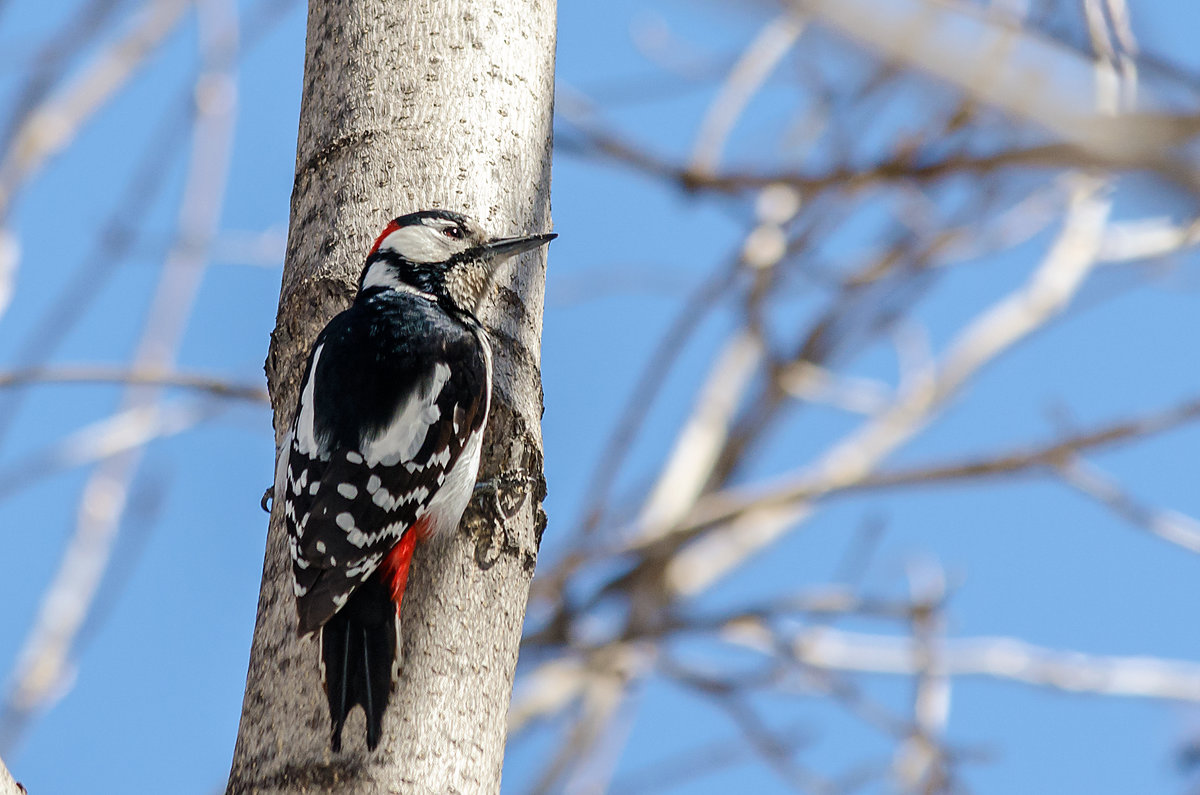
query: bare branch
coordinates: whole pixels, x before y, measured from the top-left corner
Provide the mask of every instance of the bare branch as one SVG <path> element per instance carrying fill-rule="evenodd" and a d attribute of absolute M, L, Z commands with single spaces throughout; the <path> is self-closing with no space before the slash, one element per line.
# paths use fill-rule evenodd
<path fill-rule="evenodd" d="M 264 403 L 269 401 L 265 388 L 231 383 L 218 377 L 176 372 L 136 371 L 121 368 L 90 365 L 74 365 L 49 368 L 32 368 L 0 373 L 0 389 L 21 385 L 66 383 L 79 384 L 96 384 L 101 383 L 183 388 L 207 393 L 217 397 Z"/>
<path fill-rule="evenodd" d="M 567 152 L 604 158 L 630 167 L 642 174 L 676 184 L 685 191 L 706 191 L 735 195 L 759 190 L 774 185 L 786 185 L 809 197 L 831 190 L 851 194 L 873 187 L 900 182 L 932 182 L 956 176 L 983 176 L 1008 169 L 1056 170 L 1070 168 L 1126 169 L 1130 166 L 1105 160 L 1069 144 L 1048 144 L 1008 150 L 982 155 L 958 155 L 930 162 L 916 162 L 906 155 L 862 167 L 840 166 L 821 173 L 787 171 L 713 174 L 674 164 L 609 133 L 577 120 L 571 120 L 571 128 L 563 132 L 557 146 Z"/>
<path fill-rule="evenodd" d="M 1118 222 L 1110 225 L 1102 240 L 1098 257 L 1102 263 L 1113 264 L 1168 256 L 1196 246 L 1200 241 L 1200 219 L 1195 219 L 1183 225 L 1176 225 L 1168 218 L 1148 218 L 1132 221 Z"/>
<path fill-rule="evenodd" d="M 0 226 L 0 318 L 2 318 L 11 301 L 15 285 L 17 267 L 19 260 L 19 247 L 16 238 L 12 232 Z"/>
<path fill-rule="evenodd" d="M 145 446 L 151 442 L 184 432 L 212 416 L 218 408 L 207 402 L 189 402 L 179 404 L 157 403 L 150 406 L 129 408 L 71 433 L 0 472 L 0 499 L 15 493 L 37 481 L 70 469 L 97 463 Z"/>
<path fill-rule="evenodd" d="M 198 5 L 198 30 L 204 66 L 197 77 L 195 89 L 196 120 L 188 175 L 179 215 L 179 231 L 175 248 L 167 259 L 134 360 L 133 371 L 170 371 L 203 270 L 205 245 L 215 232 L 224 196 L 236 105 L 232 72 L 237 43 L 237 10 L 231 0 L 206 0 Z M 6 698 L 5 742 L 10 744 L 29 717 L 61 690 L 68 678 L 71 651 L 106 568 L 126 504 L 129 486 L 140 460 L 140 448 L 132 446 L 103 459 L 84 487 L 74 532 L 60 566 L 40 606 L 38 618 L 23 647 L 18 671 Z M 123 411 L 137 417 L 157 414 L 158 387 L 130 385 L 123 401 Z M 133 51 L 169 30 L 183 4 L 156 4 L 145 34 Z M 123 49 L 100 77 L 105 85 L 115 85 L 133 65 Z M 0 166 L 0 208 L 4 201 L 4 170 Z M 99 90 L 85 81 L 90 93 Z"/>
<path fill-rule="evenodd" d="M 942 670 L 949 677 L 981 676 L 1071 692 L 1113 696 L 1200 702 L 1200 664 L 1149 657 L 1104 656 L 1049 649 L 1012 638 L 946 639 L 939 648 Z M 800 633 L 793 639 L 792 648 L 796 661 L 826 670 L 915 676 L 920 674 L 925 661 L 910 637 L 871 635 L 826 628 Z"/>
<path fill-rule="evenodd" d="M 787 488 L 796 489 L 801 482 L 821 493 L 846 487 L 865 478 L 890 453 L 920 431 L 946 401 L 953 397 L 977 371 L 1062 311 L 1095 264 L 1097 249 L 1107 218 L 1110 202 L 1099 197 L 1100 183 L 1083 179 L 1076 188 L 1072 206 L 1058 239 L 1027 284 L 994 305 L 962 331 L 935 370 L 910 374 L 894 403 L 830 449 Z M 805 505 L 753 510 L 737 518 L 736 525 L 712 534 L 684 549 L 670 562 L 666 575 L 669 587 L 686 595 L 703 589 L 801 519 L 810 509 Z"/>
<path fill-rule="evenodd" d="M 125 84 L 141 64 L 176 26 L 189 3 L 182 0 L 156 0 L 147 2 L 131 30 L 108 46 L 79 71 L 75 79 L 27 116 L 23 124 L 13 136 L 10 148 L 0 159 L 0 217 L 6 217 L 17 189 L 51 156 L 65 147 L 75 135 L 81 125 L 106 103 L 110 96 Z"/>
<path fill-rule="evenodd" d="M 701 389 L 691 415 L 678 435 L 674 448 L 644 506 L 638 521 L 643 540 L 650 541 L 659 537 L 682 519 L 705 487 L 727 435 L 734 414 L 762 363 L 763 352 L 761 343 L 747 331 L 739 330 L 714 362 L 706 383 Z"/>
<path fill-rule="evenodd" d="M 1027 445 L 943 464 L 890 469 L 866 475 L 857 482 L 832 491 L 816 481 L 770 490 L 733 490 L 713 493 L 700 498 L 680 532 L 688 532 L 736 518 L 753 509 L 779 507 L 848 491 L 923 485 L 934 485 L 992 477 L 1004 477 L 1043 471 L 1053 472 L 1075 455 L 1121 444 L 1127 444 L 1200 420 L 1200 398 L 1193 398 L 1166 410 L 1116 422 L 1039 445 Z"/>
<path fill-rule="evenodd" d="M 550 758 L 532 791 L 541 795 L 559 790 L 558 784 L 573 771 L 582 771 L 595 759 L 597 746 L 601 744 L 605 733 L 609 731 L 626 696 L 627 684 L 633 674 L 642 675 L 645 671 L 647 649 L 628 644 L 615 644 L 592 653 L 586 667 L 577 669 L 577 712 L 556 753 Z M 589 777 L 593 782 L 596 770 L 592 769 Z M 562 789 L 571 791 L 569 786 Z"/>
<path fill-rule="evenodd" d="M 108 562 L 113 533 L 95 519 L 109 515 L 115 500 L 123 498 L 125 483 L 107 476 L 90 478 L 80 498 L 76 532 L 69 542 L 55 577 L 44 596 L 33 625 L 22 647 L 0 711 L 0 748 L 11 749 L 32 717 L 62 695 L 74 672 L 71 657 L 76 635 L 83 625 Z M 62 440 L 47 453 L 21 464 L 19 470 L 0 476 L 4 493 L 10 493 L 47 474 L 94 460 L 114 461 L 155 439 L 187 429 L 204 417 L 211 410 L 199 404 L 170 407 L 155 404 L 132 408 Z"/>
<path fill-rule="evenodd" d="M 876 0 L 792 0 L 792 6 L 886 58 L 923 71 L 1014 117 L 1027 119 L 1058 135 L 1061 140 L 1107 162 L 1154 170 L 1168 179 L 1197 189 L 1196 171 L 1174 154 L 1176 148 L 1197 133 L 1196 119 L 1171 119 L 1151 113 L 1113 115 L 1095 104 L 1093 63 L 1058 43 L 1026 30 L 1000 24 L 972 4 L 928 0 L 902 0 L 893 3 Z"/>
<path fill-rule="evenodd" d="M 69 65 L 72 56 L 86 51 L 105 30 L 105 25 L 121 5 L 117 0 L 88 0 L 81 9 L 73 9 L 54 34 L 48 37 L 31 57 L 31 67 L 12 105 L 11 117 L 0 136 L 0 150 L 8 150 L 15 133 L 20 130 L 30 112 L 41 104 L 45 96 L 61 79 L 63 73 Z"/>
<path fill-rule="evenodd" d="M 693 148 L 689 170 L 700 174 L 713 172 L 717 166 L 727 138 L 752 97 L 760 88 L 801 35 L 805 24 L 797 15 L 786 13 L 769 22 L 742 54 L 711 104 L 698 130 Z"/>
<path fill-rule="evenodd" d="M 1200 553 L 1200 522 L 1179 512 L 1157 509 L 1143 504 L 1123 489 L 1118 482 L 1105 474 L 1098 468 L 1076 456 L 1059 462 L 1055 469 L 1065 483 L 1104 505 L 1129 522 L 1168 542 L 1184 548 L 1194 553 Z"/>
<path fill-rule="evenodd" d="M 645 418 L 654 399 L 662 386 L 665 377 L 686 342 L 695 332 L 700 322 L 719 300 L 736 274 L 736 267 L 731 267 L 711 277 L 690 296 L 654 350 L 637 380 L 616 427 L 599 457 L 591 478 L 591 498 L 585 507 L 581 524 L 585 535 L 598 525 L 609 500 L 620 465 L 636 437 L 637 430 Z"/>
<path fill-rule="evenodd" d="M 949 780 L 948 755 L 942 745 L 942 737 L 946 729 L 950 711 L 951 683 L 945 672 L 941 652 L 944 619 L 942 613 L 945 596 L 944 572 L 934 564 L 913 564 L 909 573 L 912 603 L 911 620 L 914 651 L 920 667 L 914 683 L 912 734 L 900 745 L 894 765 L 899 780 L 909 792 L 934 794 L 945 791 Z"/>

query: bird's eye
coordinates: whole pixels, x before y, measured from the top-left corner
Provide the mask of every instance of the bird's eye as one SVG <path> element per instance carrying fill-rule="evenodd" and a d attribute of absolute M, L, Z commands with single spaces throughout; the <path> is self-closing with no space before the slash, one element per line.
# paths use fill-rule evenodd
<path fill-rule="evenodd" d="M 445 236 L 455 239 L 460 239 L 464 236 L 462 232 L 457 226 L 449 226 L 442 230 Z"/>

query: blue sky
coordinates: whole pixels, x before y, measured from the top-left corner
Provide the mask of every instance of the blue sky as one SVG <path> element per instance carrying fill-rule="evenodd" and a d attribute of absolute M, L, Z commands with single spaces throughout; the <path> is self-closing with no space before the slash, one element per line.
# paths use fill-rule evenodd
<path fill-rule="evenodd" d="M 59 702 L 39 717 L 4 761 L 32 792 L 212 793 L 224 784 L 236 734 L 267 526 L 258 502 L 273 473 L 269 411 L 261 405 L 230 404 L 212 422 L 149 447 L 99 605 L 78 652 L 76 673 Z M 912 562 L 939 560 L 954 587 L 949 619 L 951 636 L 1011 635 L 1059 649 L 1200 661 L 1200 559 L 1141 532 L 1053 481 L 1017 481 L 874 494 L 832 502 L 800 533 L 790 535 L 703 598 L 699 607 L 718 611 L 795 583 L 823 583 L 835 575 L 853 529 L 878 516 L 888 528 L 865 577 L 872 592 L 896 595 Z M 544 332 L 545 436 L 549 517 L 543 561 L 556 555 L 555 525 L 576 518 L 594 461 L 650 348 L 691 288 L 738 242 L 748 210 L 732 201 L 689 197 L 613 165 L 559 155 L 554 163 L 553 216 L 559 239 L 552 246 Z M 1095 305 L 1056 324 L 995 364 L 896 462 L 918 463 L 1054 435 L 1049 408 L 1069 406 L 1071 421 L 1083 427 L 1174 403 L 1197 392 L 1197 273 L 1191 253 L 1149 284 L 1113 294 L 1122 277 L 1107 273 L 1082 294 Z M 304 46 L 304 11 L 294 2 L 245 56 L 238 71 L 239 114 L 219 252 L 207 272 L 180 356 L 181 368 L 259 385 L 278 295 L 279 264 L 245 259 L 231 244 L 251 240 L 280 252 L 288 215 Z M 980 756 L 961 770 L 975 792 L 1180 793 L 1187 783 L 1172 753 L 1200 724 L 1195 707 L 1045 692 L 1006 682 L 956 681 L 949 732 L 954 745 Z M 21 344 L 97 237 L 138 158 L 172 116 L 195 65 L 194 22 L 188 21 L 135 79 L 23 193 L 11 219 L 23 249 L 14 302 L 0 319 L 0 371 L 13 367 Z M 560 3 L 558 77 L 562 91 L 619 97 L 633 87 L 663 87 L 660 100 L 612 102 L 604 120 L 658 153 L 682 160 L 712 95 L 711 82 L 677 92 L 630 39 L 664 24 L 715 62 L 739 52 L 766 18 L 759 6 L 735 15 L 718 3 L 567 2 Z M 10 562 L 0 620 L 0 660 L 7 675 L 62 553 L 86 469 L 46 476 L 0 497 L 0 533 Z M 163 163 L 161 192 L 143 212 L 142 235 L 105 282 L 52 361 L 120 364 L 135 345 L 183 183 L 182 157 Z M 657 678 L 634 694 L 617 781 L 675 752 L 734 737 L 737 727 L 697 695 Z M 1192 426 L 1094 459 L 1146 502 L 1200 517 L 1197 463 L 1200 428 Z M 0 475 L 14 478 L 33 451 L 111 413 L 120 395 L 112 386 L 56 385 L 33 390 L 0 448 Z M 955 273 L 919 303 L 917 313 L 939 351 L 965 320 L 1025 277 L 1046 238 Z M 731 318 L 718 312 L 692 341 L 652 413 L 621 489 L 634 490 L 660 461 Z M 762 705 L 773 720 L 804 726 L 816 738 L 802 758 L 819 769 L 838 772 L 866 756 L 884 759 L 892 747 L 817 698 Z M 1142 46 L 1200 71 L 1200 6 L 1181 0 L 1130 3 Z M 0 5 L 1 107 L 11 103 L 22 60 L 68 6 L 12 0 Z M 845 432 L 851 420 L 830 410 L 797 415 L 760 454 L 755 475 L 787 471 Z M 745 763 L 696 778 L 670 793 L 788 792 L 784 783 L 761 764 Z M 751 163 L 756 148 L 771 144 L 788 91 L 775 87 L 753 106 L 730 158 Z M 1193 212 L 1147 180 L 1123 182 L 1115 214 L 1121 218 Z M 553 737 L 553 726 L 510 748 L 505 792 L 524 792 Z M 894 379 L 895 361 L 870 349 L 849 366 L 855 374 Z M 864 678 L 864 687 L 885 700 L 903 700 L 908 680 Z M 729 651 L 697 645 L 688 652 L 718 662 Z"/>

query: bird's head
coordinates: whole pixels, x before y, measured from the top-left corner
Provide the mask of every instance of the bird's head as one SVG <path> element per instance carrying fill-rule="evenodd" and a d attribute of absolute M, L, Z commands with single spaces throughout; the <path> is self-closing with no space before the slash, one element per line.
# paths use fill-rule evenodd
<path fill-rule="evenodd" d="M 475 219 L 447 210 L 426 210 L 398 217 L 389 223 L 376 240 L 368 256 L 359 284 L 360 293 L 376 288 L 413 291 L 430 295 L 440 302 L 446 302 L 459 311 L 473 314 L 492 283 L 500 265 L 511 257 L 536 248 L 555 238 L 555 233 L 505 238 L 490 238 Z"/>

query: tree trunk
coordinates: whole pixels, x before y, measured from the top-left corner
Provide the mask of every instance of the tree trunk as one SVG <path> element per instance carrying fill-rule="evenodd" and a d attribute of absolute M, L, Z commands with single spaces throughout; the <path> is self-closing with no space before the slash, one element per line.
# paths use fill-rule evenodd
<path fill-rule="evenodd" d="M 22 795 L 27 791 L 11 775 L 5 766 L 2 760 L 0 760 L 0 795 Z"/>
<path fill-rule="evenodd" d="M 306 352 L 327 320 L 347 305 L 370 243 L 388 219 L 405 212 L 438 206 L 476 216 L 493 235 L 548 230 L 555 20 L 554 0 L 410 0 L 310 0 L 302 106 L 288 246 L 277 321 L 266 366 L 278 445 L 290 421 Z M 545 267 L 541 251 L 508 267 L 480 315 L 494 342 L 495 390 L 480 478 L 507 482 L 498 499 L 476 496 L 454 538 L 418 550 L 403 607 L 403 674 L 385 720 L 383 743 L 368 753 L 361 709 L 346 723 L 343 753 L 330 752 L 328 710 L 319 680 L 316 641 L 296 638 L 296 618 L 280 504 L 272 512 L 246 690 L 228 793 L 316 792 L 493 793 L 499 790 L 508 708 L 527 595 L 542 527 L 540 343 Z"/>

